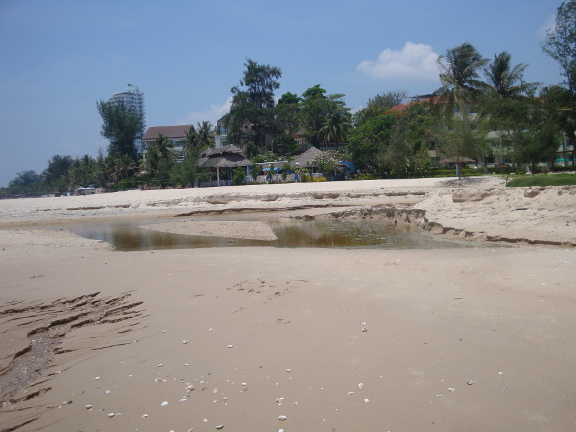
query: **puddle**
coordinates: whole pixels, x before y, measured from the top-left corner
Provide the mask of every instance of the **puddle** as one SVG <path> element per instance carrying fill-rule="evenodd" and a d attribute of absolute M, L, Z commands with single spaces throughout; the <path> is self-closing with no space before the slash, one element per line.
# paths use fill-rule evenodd
<path fill-rule="evenodd" d="M 165 219 L 93 223 L 88 224 L 76 223 L 66 224 L 63 228 L 86 238 L 104 241 L 111 244 L 119 251 L 129 251 L 171 249 L 229 247 L 243 247 L 266 246 L 282 248 L 363 248 L 386 249 L 423 249 L 481 247 L 481 243 L 446 239 L 431 235 L 419 228 L 405 225 L 399 226 L 389 222 L 328 220 L 314 221 L 305 221 L 282 218 L 265 220 L 272 228 L 278 239 L 274 241 L 252 240 L 216 237 L 180 235 L 139 228 L 140 225 L 168 222 L 174 222 L 175 218 Z M 252 217 L 233 215 L 224 216 L 194 217 L 193 220 L 262 220 L 261 215 Z"/>

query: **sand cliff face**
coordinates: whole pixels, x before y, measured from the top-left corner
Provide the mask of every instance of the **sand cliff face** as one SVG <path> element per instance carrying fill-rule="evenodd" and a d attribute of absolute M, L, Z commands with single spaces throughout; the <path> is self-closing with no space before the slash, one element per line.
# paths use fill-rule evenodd
<path fill-rule="evenodd" d="M 494 179 L 458 183 L 445 180 L 356 182 L 194 190 L 135 191 L 97 196 L 0 201 L 0 394 L 0 431 L 65 430 L 230 430 L 461 430 L 469 427 L 485 430 L 570 430 L 574 423 L 576 345 L 575 234 L 576 188 L 506 189 Z M 291 210 L 287 215 L 308 219 L 324 217 L 387 219 L 418 225 L 433 232 L 465 238 L 516 242 L 515 247 L 419 250 L 372 250 L 280 249 L 268 247 L 115 252 L 108 245 L 51 228 L 65 220 L 94 220 L 253 210 L 266 212 Z M 266 224 L 228 220 L 222 223 L 172 224 L 160 228 L 192 234 L 262 238 L 271 235 Z M 558 244 L 564 247 L 528 246 L 524 243 Z"/>

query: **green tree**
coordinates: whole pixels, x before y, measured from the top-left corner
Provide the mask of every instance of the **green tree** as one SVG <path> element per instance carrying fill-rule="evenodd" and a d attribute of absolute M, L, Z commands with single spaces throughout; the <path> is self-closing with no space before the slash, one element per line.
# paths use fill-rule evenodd
<path fill-rule="evenodd" d="M 564 90 L 559 86 L 554 87 L 552 96 L 559 109 L 559 125 L 574 146 L 572 158 L 572 167 L 575 168 L 576 150 L 576 38 L 576 0 L 571 0 L 562 3 L 557 10 L 555 20 L 555 26 L 546 33 L 546 40 L 542 44 L 542 50 L 558 63 L 565 80 L 563 84 Z"/>
<path fill-rule="evenodd" d="M 369 99 L 366 107 L 358 111 L 354 116 L 354 124 L 358 127 L 370 119 L 386 112 L 395 106 L 405 103 L 407 99 L 407 95 L 405 91 L 391 91 L 383 94 L 378 94 L 374 97 Z"/>
<path fill-rule="evenodd" d="M 99 185 L 107 190 L 116 185 L 119 175 L 119 171 L 118 163 L 116 158 L 110 155 L 105 156 L 102 150 L 100 149 L 96 160 L 97 170 L 97 177 Z"/>
<path fill-rule="evenodd" d="M 503 52 L 495 56 L 494 60 L 490 64 L 485 67 L 484 71 L 487 78 L 488 89 L 490 98 L 496 96 L 503 98 L 519 98 L 524 97 L 528 94 L 534 94 L 540 83 L 526 83 L 523 78 L 524 72 L 528 66 L 527 64 L 520 64 L 513 66 L 511 64 L 511 55 L 507 52 Z"/>
<path fill-rule="evenodd" d="M 185 155 L 192 153 L 197 154 L 199 153 L 198 148 L 198 134 L 194 125 L 190 125 L 189 129 L 185 132 L 186 140 L 184 144 L 183 149 Z"/>
<path fill-rule="evenodd" d="M 118 157 L 126 154 L 131 158 L 136 161 L 138 156 L 138 151 L 135 144 L 135 140 L 142 137 L 144 126 L 143 115 L 139 114 L 133 109 L 127 106 L 122 102 L 111 101 L 107 102 L 102 100 L 96 103 L 98 111 L 103 121 L 101 135 L 110 141 L 108 148 L 108 156 Z"/>
<path fill-rule="evenodd" d="M 44 184 L 47 190 L 62 192 L 67 191 L 71 185 L 69 179 L 69 170 L 73 165 L 74 161 L 71 156 L 54 155 L 48 163 L 47 168 L 43 171 L 42 175 L 44 179 Z"/>
<path fill-rule="evenodd" d="M 573 144 L 576 143 L 576 118 L 575 111 L 572 110 L 572 96 L 569 90 L 565 86 L 557 85 L 544 88 L 541 93 L 541 98 L 544 102 L 544 106 L 553 120 L 554 120 L 559 131 L 565 134 Z M 572 152 L 572 168 L 575 168 L 576 154 L 576 145 L 574 145 Z"/>
<path fill-rule="evenodd" d="M 391 144 L 387 149 L 384 159 L 400 174 L 401 167 L 405 167 L 414 172 L 429 167 L 431 163 L 429 151 L 435 148 L 436 133 L 438 122 L 433 114 L 429 105 L 425 103 L 416 103 L 411 105 L 399 113 L 398 121 L 392 135 Z"/>
<path fill-rule="evenodd" d="M 301 120 L 300 105 L 301 99 L 296 95 L 288 92 L 280 98 L 276 107 L 275 121 L 277 128 L 272 147 L 272 150 L 280 154 L 293 154 L 297 149 L 297 137 L 300 131 L 300 124 Z"/>
<path fill-rule="evenodd" d="M 576 0 L 570 0 L 563 3 L 558 7 L 555 18 L 555 24 L 554 28 L 547 31 L 546 36 L 546 40 L 541 45 L 544 52 L 557 62 L 561 68 L 562 73 L 566 80 L 567 87 L 573 95 L 576 91 Z"/>
<path fill-rule="evenodd" d="M 489 60 L 483 58 L 473 45 L 467 42 L 461 45 L 447 50 L 445 55 L 438 57 L 439 74 L 442 85 L 439 89 L 435 91 L 435 94 L 446 98 L 448 109 L 446 113 L 448 117 L 452 117 L 452 109 L 455 104 L 466 121 L 466 104 L 477 103 L 476 99 L 486 87 L 485 83 L 481 81 L 479 72 L 485 67 Z"/>
<path fill-rule="evenodd" d="M 155 141 L 147 147 L 143 158 L 141 164 L 142 169 L 147 173 L 148 180 L 163 187 L 163 188 L 170 183 L 170 173 L 178 157 L 177 153 L 173 150 L 173 144 L 167 137 L 162 134 L 159 134 Z"/>
<path fill-rule="evenodd" d="M 443 134 L 444 141 L 443 150 L 458 152 L 449 156 L 459 161 L 467 157 L 477 157 L 483 169 L 487 172 L 481 153 L 472 156 L 469 151 L 481 151 L 483 147 L 479 143 L 478 129 L 473 130 L 480 122 L 478 118 L 479 114 L 469 115 L 473 105 L 477 105 L 479 97 L 485 92 L 487 85 L 480 78 L 480 72 L 487 64 L 489 60 L 482 57 L 472 44 L 466 42 L 458 46 L 447 50 L 445 55 L 439 56 L 438 63 L 442 87 L 435 91 L 435 95 L 439 96 L 439 101 L 447 103 L 435 105 L 445 107 L 445 115 L 449 130 L 445 130 Z"/>
<path fill-rule="evenodd" d="M 17 173 L 16 177 L 9 182 L 8 187 L 8 194 L 13 195 L 36 195 L 42 193 L 43 189 L 42 184 L 43 178 L 41 174 L 37 174 L 34 170 L 29 170 Z"/>
<path fill-rule="evenodd" d="M 560 133 L 558 127 L 558 115 L 554 106 L 547 98 L 547 94 L 543 92 L 540 98 L 533 99 L 529 104 L 524 101 L 515 101 L 508 104 L 509 110 L 513 112 L 512 120 L 504 133 L 510 142 L 512 150 L 511 155 L 514 161 L 520 164 L 531 165 L 533 172 L 539 162 L 553 163 L 556 156 L 556 151 L 560 142 Z"/>
<path fill-rule="evenodd" d="M 444 124 L 437 128 L 434 139 L 437 143 L 437 150 L 440 156 L 457 164 L 465 163 L 469 159 L 482 158 L 489 154 L 489 147 L 485 137 L 488 130 L 487 124 L 484 118 L 477 116 L 464 122 L 459 118 L 445 119 Z"/>
<path fill-rule="evenodd" d="M 187 153 L 181 163 L 174 164 L 169 174 L 172 185 L 188 186 L 193 187 L 194 182 L 202 178 L 205 170 L 197 165 L 198 159 L 193 153 Z"/>
<path fill-rule="evenodd" d="M 351 131 L 347 148 L 355 165 L 358 170 L 372 172 L 384 177 L 388 169 L 386 162 L 383 156 L 390 141 L 397 121 L 398 115 L 393 113 L 385 113 L 372 118 L 360 126 Z"/>
<path fill-rule="evenodd" d="M 274 92 L 281 86 L 277 80 L 281 77 L 281 70 L 277 67 L 259 64 L 248 58 L 245 64 L 246 69 L 243 78 L 240 82 L 240 87 L 236 86 L 231 89 L 233 96 L 230 111 L 226 121 L 229 130 L 229 134 L 236 143 L 248 142 L 248 155 L 250 155 L 267 149 L 266 137 L 275 130 L 274 117 L 274 109 L 275 105 Z"/>
<path fill-rule="evenodd" d="M 74 159 L 73 163 L 69 170 L 69 174 L 70 184 L 75 187 L 81 186 L 82 187 L 86 187 L 97 182 L 97 168 L 96 161 L 90 155 L 86 154 L 83 157 Z"/>
<path fill-rule="evenodd" d="M 327 144 L 336 143 L 336 144 L 346 142 L 350 130 L 352 126 L 351 123 L 351 117 L 349 111 L 338 104 L 333 104 L 330 111 L 326 116 L 323 124 L 318 133 L 318 138 L 323 142 Z"/>
<path fill-rule="evenodd" d="M 215 129 L 211 122 L 207 121 L 203 121 L 202 123 L 198 123 L 197 132 L 198 145 L 200 153 L 206 149 L 214 146 L 214 139 Z"/>
<path fill-rule="evenodd" d="M 178 158 L 178 156 L 173 149 L 173 143 L 169 139 L 169 138 L 160 133 L 155 141 L 152 145 L 158 152 L 158 154 L 161 160 L 165 160 L 173 162 Z"/>
<path fill-rule="evenodd" d="M 125 154 L 117 158 L 117 162 L 119 170 L 121 174 L 121 178 L 126 179 L 137 169 L 138 165 L 129 155 Z"/>
<path fill-rule="evenodd" d="M 237 167 L 233 170 L 232 175 L 232 181 L 233 185 L 241 185 L 244 183 L 247 173 L 246 174 L 246 169 L 242 167 Z"/>
<path fill-rule="evenodd" d="M 333 142 L 337 143 L 346 141 L 348 132 L 351 127 L 351 115 L 345 104 L 343 94 L 333 94 L 326 96 L 326 91 L 318 84 L 304 91 L 301 106 L 301 111 L 302 127 L 310 143 L 318 148 L 324 142 Z"/>
<path fill-rule="evenodd" d="M 318 135 L 320 130 L 324 124 L 327 111 L 328 99 L 326 95 L 326 90 L 320 87 L 320 83 L 308 89 L 302 94 L 301 111 L 302 125 L 309 142 L 314 146 L 318 146 L 321 142 Z"/>

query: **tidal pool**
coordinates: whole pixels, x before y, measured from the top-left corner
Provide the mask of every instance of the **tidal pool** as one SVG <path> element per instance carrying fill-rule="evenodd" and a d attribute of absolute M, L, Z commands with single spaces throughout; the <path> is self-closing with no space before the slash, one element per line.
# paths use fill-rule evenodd
<path fill-rule="evenodd" d="M 385 222 L 346 220 L 317 220 L 307 221 L 285 218 L 271 218 L 265 220 L 272 228 L 278 239 L 273 241 L 253 240 L 218 237 L 179 235 L 141 228 L 139 226 L 170 221 L 174 222 L 176 218 L 164 219 L 86 223 L 68 223 L 63 228 L 86 238 L 104 241 L 114 246 L 117 251 L 127 251 L 196 248 L 268 246 L 282 248 L 362 248 L 385 249 L 423 249 L 481 247 L 481 243 L 447 239 L 431 235 L 416 227 Z M 251 217 L 244 215 L 187 217 L 182 220 L 255 220 L 257 216 Z"/>

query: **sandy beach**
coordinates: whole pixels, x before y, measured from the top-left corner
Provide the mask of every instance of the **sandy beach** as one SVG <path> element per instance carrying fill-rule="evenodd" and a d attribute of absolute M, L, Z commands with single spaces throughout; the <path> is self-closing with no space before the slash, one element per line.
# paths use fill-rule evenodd
<path fill-rule="evenodd" d="M 387 180 L 144 191 L 0 201 L 0 401 L 0 431 L 337 431 L 572 431 L 576 422 L 576 228 L 576 187 L 506 188 L 503 180 L 493 177 L 457 181 L 453 179 Z M 300 220 L 327 219 L 364 219 L 414 225 L 437 236 L 469 241 L 472 247 L 427 250 L 231 247 L 120 252 L 103 242 L 80 237 L 65 230 L 65 223 L 181 217 L 146 228 L 187 235 L 272 240 L 275 235 L 265 221 L 270 213 Z M 195 215 L 224 213 L 228 217 L 222 222 L 193 220 Z M 250 222 L 232 215 L 255 214 Z"/>

